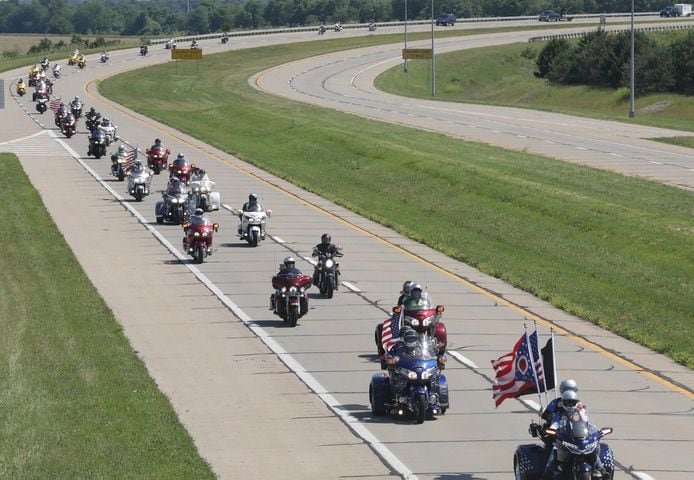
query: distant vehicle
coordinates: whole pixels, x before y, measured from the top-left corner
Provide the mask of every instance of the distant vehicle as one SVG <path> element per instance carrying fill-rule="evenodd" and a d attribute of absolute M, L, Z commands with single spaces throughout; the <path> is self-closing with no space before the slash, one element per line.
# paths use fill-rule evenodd
<path fill-rule="evenodd" d="M 557 12 L 553 10 L 543 10 L 539 15 L 538 20 L 547 22 L 562 21 L 572 21 L 574 17 L 566 16 L 563 12 L 561 13 Z"/>
<path fill-rule="evenodd" d="M 454 26 L 457 20 L 456 16 L 453 14 L 444 14 L 439 16 L 438 16 L 435 21 L 436 25 L 446 26 L 451 25 L 449 26 Z"/>
<path fill-rule="evenodd" d="M 688 17 L 692 15 L 692 6 L 691 4 L 687 4 L 681 3 L 683 4 L 674 4 L 673 7 L 674 15 L 672 16 L 683 17 Z"/>
<path fill-rule="evenodd" d="M 660 17 L 670 17 L 674 16 L 674 7 L 672 6 L 667 6 L 660 10 Z"/>

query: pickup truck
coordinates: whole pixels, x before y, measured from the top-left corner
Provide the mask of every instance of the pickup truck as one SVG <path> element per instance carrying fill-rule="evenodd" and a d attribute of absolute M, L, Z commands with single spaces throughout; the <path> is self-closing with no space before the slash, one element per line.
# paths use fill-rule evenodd
<path fill-rule="evenodd" d="M 438 16 L 435 21 L 436 25 L 446 26 L 451 25 L 449 26 L 454 26 L 457 19 L 455 15 L 453 14 L 444 14 Z"/>
<path fill-rule="evenodd" d="M 567 16 L 563 13 L 560 13 L 553 10 L 543 10 L 539 15 L 538 20 L 541 21 L 551 22 L 554 21 L 572 21 L 574 17 Z"/>

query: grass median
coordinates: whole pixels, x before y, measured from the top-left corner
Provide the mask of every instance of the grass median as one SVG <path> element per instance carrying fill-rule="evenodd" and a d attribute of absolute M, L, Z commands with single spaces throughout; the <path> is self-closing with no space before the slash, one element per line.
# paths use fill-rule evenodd
<path fill-rule="evenodd" d="M 205 141 L 292 182 L 534 294 L 562 308 L 666 354 L 690 368 L 694 367 L 694 294 L 694 194 L 656 183 L 519 152 L 513 152 L 292 102 L 255 91 L 248 84 L 248 77 L 259 71 L 295 59 L 346 47 L 344 41 L 326 41 L 229 52 L 205 57 L 196 76 L 176 75 L 172 63 L 122 74 L 102 82 L 99 89 L 110 98 Z"/>
<path fill-rule="evenodd" d="M 149 376 L 144 364 L 136 357 L 116 320 L 88 279 L 61 235 L 15 157 L 9 154 L 0 154 L 0 178 L 13 179 L 0 189 L 0 200 L 6 209 L 0 220 L 0 229 L 9 235 L 0 261 L 0 478 L 16 479 L 137 478 L 198 479 L 215 478 L 209 467 L 199 456 L 191 438 L 178 420 L 169 402 Z"/>

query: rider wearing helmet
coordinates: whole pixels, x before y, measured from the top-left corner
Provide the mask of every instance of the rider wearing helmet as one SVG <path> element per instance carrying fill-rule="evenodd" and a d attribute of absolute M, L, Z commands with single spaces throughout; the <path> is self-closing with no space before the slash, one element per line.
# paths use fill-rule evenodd
<path fill-rule="evenodd" d="M 288 256 L 284 258 L 283 264 L 280 265 L 280 270 L 277 275 L 279 276 L 286 275 L 300 275 L 303 273 L 295 267 L 295 260 L 292 256 Z"/>
<path fill-rule="evenodd" d="M 178 196 L 183 190 L 183 186 L 178 178 L 174 176 L 175 177 L 171 177 L 167 185 L 166 194 L 173 196 Z"/>
<path fill-rule="evenodd" d="M 546 408 L 542 413 L 541 418 L 546 421 L 548 426 L 555 414 L 562 409 L 561 396 L 567 391 L 571 391 L 578 392 L 578 387 L 576 382 L 572 379 L 565 379 L 560 382 L 559 391 L 560 397 L 553 400 L 548 404 Z"/>
<path fill-rule="evenodd" d="M 405 300 L 404 305 L 404 309 L 413 309 L 424 306 L 430 302 L 428 295 L 423 295 L 423 289 L 421 285 L 417 283 L 413 283 L 410 288 L 409 297 Z"/>
<path fill-rule="evenodd" d="M 321 242 L 315 246 L 312 253 L 312 257 L 319 257 L 319 259 L 330 256 L 335 257 L 342 257 L 341 247 L 331 243 L 331 235 L 325 232 L 321 237 Z M 319 274 L 318 264 L 315 265 L 313 276 L 313 284 L 317 286 Z"/>
<path fill-rule="evenodd" d="M 400 297 L 398 299 L 397 305 L 400 306 L 404 305 L 404 304 L 409 298 L 411 289 L 415 282 L 409 280 L 405 282 L 404 282 Z"/>
<path fill-rule="evenodd" d="M 159 150 L 163 149 L 161 141 L 158 137 L 157 139 L 155 139 L 154 143 L 151 147 L 150 150 Z"/>
<path fill-rule="evenodd" d="M 262 205 L 258 201 L 259 195 L 254 193 L 250 193 L 248 199 L 248 200 L 242 207 L 242 212 L 252 211 L 256 211 L 263 210 Z"/>
<path fill-rule="evenodd" d="M 209 178 L 204 169 L 198 168 L 200 167 L 195 167 L 192 172 L 191 182 L 192 181 L 196 181 L 200 182 L 201 181 L 205 182 L 209 181 Z"/>

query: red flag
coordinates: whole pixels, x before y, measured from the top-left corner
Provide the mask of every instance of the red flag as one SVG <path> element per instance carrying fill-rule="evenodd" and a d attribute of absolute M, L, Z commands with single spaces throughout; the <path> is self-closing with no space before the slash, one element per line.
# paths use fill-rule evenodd
<path fill-rule="evenodd" d="M 526 393 L 536 392 L 538 388 L 535 378 L 543 391 L 543 360 L 539 353 L 537 331 L 530 335 L 524 334 L 515 345 L 513 351 L 491 362 L 496 374 L 495 381 L 492 388 L 493 392 L 493 398 L 497 407 L 507 398 L 516 398 Z M 528 343 L 529 338 L 535 367 L 533 370 Z"/>
<path fill-rule="evenodd" d="M 49 108 L 54 112 L 56 112 L 60 106 L 61 100 L 59 97 L 58 99 L 54 99 L 49 102 Z"/>

